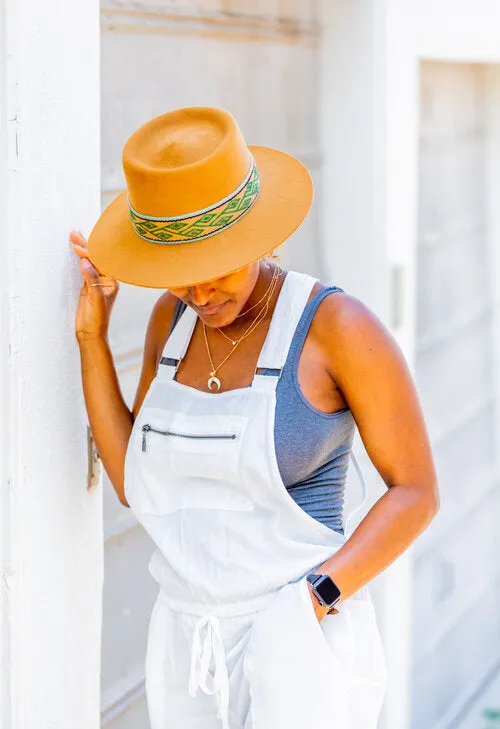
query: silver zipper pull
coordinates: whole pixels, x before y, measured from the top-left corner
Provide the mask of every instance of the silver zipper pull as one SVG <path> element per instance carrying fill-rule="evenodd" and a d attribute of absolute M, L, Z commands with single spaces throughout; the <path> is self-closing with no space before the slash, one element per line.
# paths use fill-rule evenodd
<path fill-rule="evenodd" d="M 143 436 L 142 437 L 142 451 L 146 453 L 146 433 L 150 430 L 151 426 L 148 424 L 144 424 L 142 427 Z"/>

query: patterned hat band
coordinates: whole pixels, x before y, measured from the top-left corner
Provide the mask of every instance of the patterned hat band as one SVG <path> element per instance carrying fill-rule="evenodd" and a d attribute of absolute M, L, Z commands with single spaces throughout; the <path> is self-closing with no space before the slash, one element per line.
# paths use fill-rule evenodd
<path fill-rule="evenodd" d="M 187 243 L 201 240 L 219 233 L 228 228 L 239 220 L 253 206 L 260 192 L 260 182 L 257 168 L 252 155 L 251 164 L 249 172 L 241 185 L 227 197 L 211 206 L 199 211 L 183 215 L 167 217 L 160 217 L 143 215 L 136 211 L 128 201 L 130 217 L 136 234 L 142 238 L 153 243 L 168 244 L 176 244 Z"/>

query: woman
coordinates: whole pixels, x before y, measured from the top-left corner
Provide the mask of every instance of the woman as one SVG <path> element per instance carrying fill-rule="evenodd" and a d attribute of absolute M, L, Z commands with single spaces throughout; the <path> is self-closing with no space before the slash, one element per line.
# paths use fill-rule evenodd
<path fill-rule="evenodd" d="M 227 111 L 210 107 L 193 107 L 162 114 L 139 128 L 125 144 L 122 159 L 128 187 L 101 215 L 88 240 L 75 231 L 70 235 L 84 278 L 76 320 L 86 404 L 96 446 L 121 503 L 130 507 L 157 545 L 148 568 L 160 587 L 150 620 L 146 660 L 146 693 L 152 729 L 322 729 L 327 725 L 345 729 L 375 729 L 385 689 L 385 662 L 368 583 L 412 544 L 440 508 L 435 470 L 419 401 L 402 353 L 385 327 L 358 299 L 301 273 L 281 270 L 269 254 L 299 226 L 312 204 L 312 182 L 304 165 L 281 151 L 246 145 L 236 122 Z M 165 289 L 153 309 L 146 333 L 143 366 L 132 413 L 122 398 L 107 339 L 109 318 L 120 281 Z M 388 487 L 348 539 L 343 530 L 342 499 L 348 460 L 356 425 L 370 457 Z"/>

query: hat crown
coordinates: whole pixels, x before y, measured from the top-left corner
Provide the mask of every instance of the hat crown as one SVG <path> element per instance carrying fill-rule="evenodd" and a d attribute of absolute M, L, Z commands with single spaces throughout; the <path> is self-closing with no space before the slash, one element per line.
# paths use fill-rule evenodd
<path fill-rule="evenodd" d="M 165 217 L 193 214 L 218 203 L 234 193 L 249 174 L 252 158 L 236 121 L 230 113 L 222 109 L 211 107 L 186 107 L 155 117 L 137 129 L 127 141 L 122 151 L 122 161 L 127 184 L 127 192 L 130 205 L 141 215 Z"/>

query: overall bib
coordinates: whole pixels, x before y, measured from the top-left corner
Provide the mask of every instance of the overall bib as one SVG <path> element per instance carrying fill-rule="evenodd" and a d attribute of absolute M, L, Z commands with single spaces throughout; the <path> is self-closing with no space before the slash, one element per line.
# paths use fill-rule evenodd
<path fill-rule="evenodd" d="M 297 324 L 316 279 L 290 270 L 285 277 L 257 366 L 266 370 L 254 376 L 251 386 L 213 394 L 201 391 L 174 380 L 177 365 L 186 352 L 198 315 L 188 306 L 167 341 L 158 370 L 135 421 L 125 459 L 125 494 L 130 507 L 156 545 L 148 569 L 160 588 L 150 619 L 145 664 L 145 688 L 152 729 L 375 729 L 386 686 L 385 658 L 371 597 L 367 585 L 339 604 L 339 612 L 317 620 L 305 576 L 336 552 L 348 539 L 307 514 L 290 496 L 280 476 L 274 445 L 275 389 Z"/>

